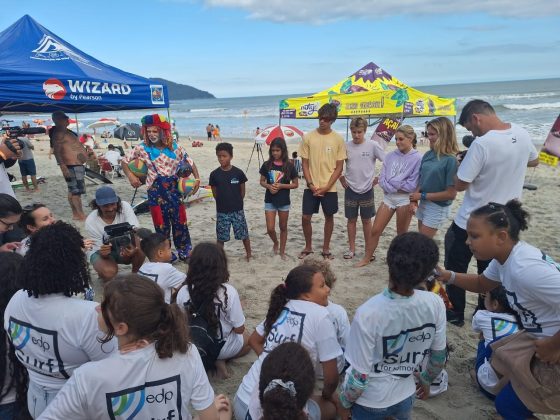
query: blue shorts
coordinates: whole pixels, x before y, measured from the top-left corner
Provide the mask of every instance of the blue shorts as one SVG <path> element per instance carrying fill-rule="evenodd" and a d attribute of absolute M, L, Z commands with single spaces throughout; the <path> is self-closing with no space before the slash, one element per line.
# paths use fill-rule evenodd
<path fill-rule="evenodd" d="M 266 211 L 274 211 L 288 212 L 290 209 L 290 204 L 279 206 L 276 205 L 272 203 L 265 202 L 264 209 Z"/>
<path fill-rule="evenodd" d="M 416 214 L 417 219 L 422 222 L 422 224 L 430 228 L 436 229 L 440 229 L 443 224 L 447 224 L 450 213 L 451 206 L 440 206 L 431 201 L 425 200 L 421 200 L 418 207 Z"/>
<path fill-rule="evenodd" d="M 411 414 L 415 399 L 415 393 L 413 395 L 392 406 L 384 408 L 372 408 L 363 406 L 356 404 L 353 405 L 351 410 L 352 416 L 352 420 L 384 420 L 388 418 L 400 420 L 407 420 L 411 419 Z"/>
<path fill-rule="evenodd" d="M 36 176 L 36 166 L 34 160 L 35 159 L 29 159 L 27 160 L 19 160 L 18 163 L 20 168 L 20 172 L 22 177 L 27 176 Z"/>
<path fill-rule="evenodd" d="M 236 240 L 244 240 L 249 238 L 248 228 L 245 217 L 244 210 L 225 213 L 217 213 L 216 228 L 217 240 L 220 242 L 226 242 L 230 240 L 230 230 L 233 225 L 234 236 Z"/>

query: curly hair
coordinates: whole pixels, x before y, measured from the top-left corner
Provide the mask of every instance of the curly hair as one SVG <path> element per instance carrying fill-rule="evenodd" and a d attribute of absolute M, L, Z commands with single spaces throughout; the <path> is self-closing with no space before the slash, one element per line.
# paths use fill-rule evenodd
<path fill-rule="evenodd" d="M 416 286 L 424 281 L 437 265 L 439 258 L 439 250 L 434 240 L 418 232 L 409 232 L 396 236 L 392 241 L 387 252 L 387 261 L 390 279 L 392 283 L 401 287 L 409 291 L 413 290 Z"/>
<path fill-rule="evenodd" d="M 28 292 L 29 296 L 36 296 L 57 293 L 62 293 L 68 297 L 82 293 L 89 288 L 90 278 L 83 247 L 83 238 L 76 228 L 62 221 L 58 221 L 42 228 L 31 236 L 30 246 L 19 273 L 19 282 L 21 287 Z"/>
<path fill-rule="evenodd" d="M 306 258 L 302 261 L 302 265 L 312 266 L 318 269 L 323 275 L 325 279 L 325 283 L 331 290 L 335 285 L 337 279 L 335 274 L 332 269 L 332 267 L 329 261 L 323 258 L 313 257 L 312 256 Z"/>
<path fill-rule="evenodd" d="M 281 420 L 286 419 L 303 420 L 308 418 L 302 410 L 313 393 L 315 374 L 313 364 L 307 350 L 298 343 L 290 342 L 285 342 L 274 349 L 264 360 L 262 364 L 259 382 L 259 397 L 263 411 L 263 420 Z M 265 390 L 274 379 L 286 382 L 292 382 L 295 389 L 295 397 L 291 394 L 289 390 L 281 386 L 273 386 L 270 390 Z"/>
<path fill-rule="evenodd" d="M 102 217 L 102 212 L 100 207 L 97 203 L 95 199 L 94 199 L 90 201 L 89 206 L 92 210 L 97 210 L 98 212 L 98 216 L 101 217 Z M 120 197 L 118 197 L 117 206 L 117 213 L 121 213 L 122 211 L 122 201 Z"/>
<path fill-rule="evenodd" d="M 23 412 L 27 414 L 27 401 L 28 373 L 26 368 L 17 359 L 13 345 L 8 340 L 7 333 L 3 331 L 0 334 L 0 403 L 13 388 L 16 392 L 16 403 L 18 411 Z M 2 252 L 0 255 L 0 288 L 0 317 L 4 319 L 5 310 L 11 298 L 20 288 L 17 282 L 17 277 L 23 260 L 22 256 L 16 253 L 8 252 Z M 9 375 L 9 381 L 5 380 Z"/>
<path fill-rule="evenodd" d="M 225 151 L 227 153 L 232 157 L 233 157 L 233 145 L 229 143 L 225 142 L 221 142 L 217 144 L 215 150 L 216 154 L 221 151 Z"/>
<path fill-rule="evenodd" d="M 122 322 L 127 324 L 129 333 L 136 339 L 145 339 L 151 342 L 155 342 L 155 348 L 159 358 L 171 358 L 174 352 L 187 353 L 190 343 L 186 316 L 177 304 L 167 304 L 164 299 L 164 293 L 160 286 L 148 278 L 135 274 L 120 275 L 104 285 L 104 298 L 101 304 L 101 312 L 107 328 L 107 333 L 100 341 L 107 344 L 114 336 L 115 331 L 111 319 L 116 323 Z"/>
<path fill-rule="evenodd" d="M 196 311 L 201 310 L 203 318 L 207 321 L 212 332 L 217 333 L 220 325 L 214 304 L 209 304 L 217 301 L 220 308 L 228 308 L 228 299 L 227 290 L 224 284 L 229 281 L 228 261 L 224 249 L 215 243 L 207 242 L 203 242 L 196 245 L 193 249 L 191 253 L 187 275 L 185 282 L 188 288 L 190 299 L 192 303 L 191 309 Z M 224 293 L 224 302 L 221 301 L 218 293 L 221 288 Z"/>
<path fill-rule="evenodd" d="M 280 315 L 287 302 L 292 299 L 298 299 L 302 294 L 310 291 L 313 284 L 312 278 L 317 273 L 322 271 L 318 268 L 310 265 L 301 265 L 292 269 L 288 274 L 284 282 L 275 287 L 271 294 L 269 306 L 264 324 L 265 330 L 265 338 L 270 332 L 274 324 Z"/>

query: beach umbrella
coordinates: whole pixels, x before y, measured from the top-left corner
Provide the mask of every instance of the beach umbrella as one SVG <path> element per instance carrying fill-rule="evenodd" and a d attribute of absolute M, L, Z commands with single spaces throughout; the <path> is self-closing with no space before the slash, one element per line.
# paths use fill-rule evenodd
<path fill-rule="evenodd" d="M 88 129 L 95 129 L 103 127 L 111 126 L 116 125 L 120 125 L 120 122 L 115 118 L 102 118 L 92 123 L 87 126 Z"/>
<path fill-rule="evenodd" d="M 75 119 L 69 118 L 68 123 L 69 121 L 69 124 L 67 128 L 70 130 L 74 130 L 78 128 L 82 128 L 83 126 L 82 122 L 80 122 Z"/>
<path fill-rule="evenodd" d="M 275 125 L 264 128 L 255 138 L 255 142 L 259 144 L 267 143 L 265 144 L 269 145 L 272 140 L 278 137 L 282 138 L 288 143 L 292 143 L 300 141 L 304 134 L 301 130 L 293 126 L 289 125 Z"/>

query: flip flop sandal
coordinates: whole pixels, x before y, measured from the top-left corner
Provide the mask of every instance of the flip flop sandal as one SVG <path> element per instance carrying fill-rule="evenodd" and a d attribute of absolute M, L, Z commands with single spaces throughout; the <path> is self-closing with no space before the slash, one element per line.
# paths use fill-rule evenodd
<path fill-rule="evenodd" d="M 333 260 L 334 258 L 334 256 L 329 252 L 321 252 L 321 254 L 320 254 L 324 259 L 329 260 Z"/>
<path fill-rule="evenodd" d="M 314 251 L 309 251 L 303 250 L 305 251 L 301 251 L 298 257 L 298 259 L 302 260 L 303 259 L 308 256 L 314 253 Z"/>
<path fill-rule="evenodd" d="M 348 250 L 344 252 L 343 257 L 345 259 L 352 259 L 354 257 L 355 253 L 349 250 Z"/>

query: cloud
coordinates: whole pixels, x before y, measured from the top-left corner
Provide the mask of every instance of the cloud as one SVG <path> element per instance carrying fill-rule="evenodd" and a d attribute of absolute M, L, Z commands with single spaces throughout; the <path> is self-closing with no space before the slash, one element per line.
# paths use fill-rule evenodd
<path fill-rule="evenodd" d="M 380 18 L 398 15 L 405 15 L 414 16 L 475 13 L 480 13 L 503 17 L 525 18 L 560 15 L 560 2 L 556 0 L 469 0 L 449 0 L 445 2 L 438 0 L 402 0 L 397 3 L 393 0 L 378 0 L 374 2 L 370 0 L 288 0 L 201 0 L 207 7 L 222 7 L 246 10 L 250 19 L 286 22 L 320 24 L 328 22 L 353 19 L 375 20 Z"/>

